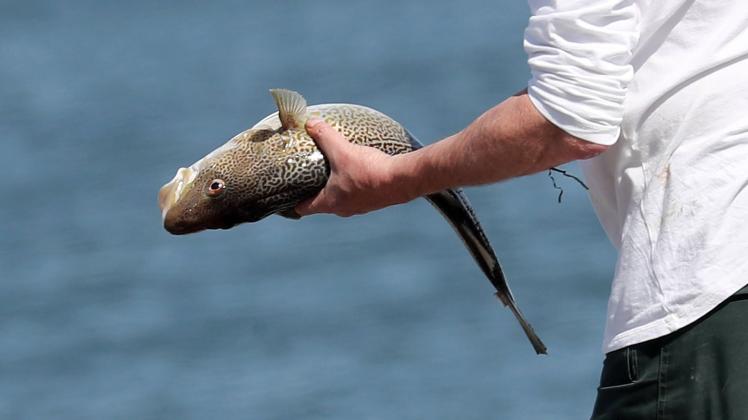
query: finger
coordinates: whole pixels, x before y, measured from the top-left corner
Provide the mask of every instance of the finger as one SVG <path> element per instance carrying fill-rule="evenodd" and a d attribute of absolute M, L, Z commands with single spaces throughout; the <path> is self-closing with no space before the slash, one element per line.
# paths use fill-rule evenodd
<path fill-rule="evenodd" d="M 322 119 L 314 118 L 306 122 L 306 131 L 313 139 L 318 147 L 327 158 L 332 161 L 335 161 L 341 150 L 350 145 L 346 138 Z"/>
<path fill-rule="evenodd" d="M 323 212 L 321 203 L 325 201 L 326 197 L 324 189 L 314 197 L 305 200 L 298 203 L 294 209 L 299 216 L 305 216 L 309 215 Z"/>

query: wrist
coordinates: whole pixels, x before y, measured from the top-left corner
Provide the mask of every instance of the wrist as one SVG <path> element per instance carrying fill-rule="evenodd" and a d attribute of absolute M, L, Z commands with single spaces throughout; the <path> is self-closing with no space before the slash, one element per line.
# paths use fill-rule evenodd
<path fill-rule="evenodd" d="M 388 182 L 391 187 L 390 191 L 394 191 L 393 198 L 397 199 L 399 203 L 405 203 L 433 192 L 428 189 L 427 174 L 423 171 L 423 167 L 419 161 L 419 152 L 411 152 L 399 155 L 394 155 L 390 161 L 389 175 Z"/>

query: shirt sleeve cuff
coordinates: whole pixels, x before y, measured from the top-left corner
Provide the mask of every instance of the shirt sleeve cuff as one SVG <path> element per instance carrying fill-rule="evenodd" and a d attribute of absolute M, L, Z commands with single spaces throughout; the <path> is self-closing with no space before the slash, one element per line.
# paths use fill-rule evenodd
<path fill-rule="evenodd" d="M 546 95 L 533 84 L 532 79 L 528 86 L 528 96 L 531 102 L 539 113 L 545 117 L 548 121 L 565 132 L 580 139 L 594 143 L 604 145 L 610 145 L 615 144 L 620 134 L 620 127 L 616 126 L 612 126 L 601 129 L 600 127 L 592 128 L 587 128 L 580 125 L 578 121 L 575 121 L 566 113 L 558 111 L 549 106 L 545 103 Z"/>

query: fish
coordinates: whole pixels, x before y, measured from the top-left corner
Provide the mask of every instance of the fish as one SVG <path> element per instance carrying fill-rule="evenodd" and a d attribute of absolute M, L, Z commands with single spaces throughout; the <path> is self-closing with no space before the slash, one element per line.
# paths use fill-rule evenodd
<path fill-rule="evenodd" d="M 174 178 L 160 189 L 158 198 L 164 227 L 170 234 L 181 235 L 211 229 L 229 229 L 239 224 L 256 222 L 274 214 L 291 219 L 301 218 L 293 209 L 299 202 L 312 197 L 322 189 L 329 178 L 330 168 L 325 156 L 305 130 L 306 121 L 312 118 L 325 120 L 352 143 L 376 148 L 391 155 L 406 153 L 419 149 L 423 146 L 406 128 L 385 114 L 366 106 L 349 104 L 321 104 L 308 106 L 303 96 L 294 91 L 283 89 L 270 89 L 278 111 L 266 117 L 249 129 L 240 133 L 189 167 L 179 168 Z M 510 289 L 499 261 L 472 207 L 461 189 L 448 189 L 423 196 L 453 228 L 485 276 L 496 290 L 495 295 L 513 313 L 537 354 L 547 354 L 547 348 L 521 312 Z"/>

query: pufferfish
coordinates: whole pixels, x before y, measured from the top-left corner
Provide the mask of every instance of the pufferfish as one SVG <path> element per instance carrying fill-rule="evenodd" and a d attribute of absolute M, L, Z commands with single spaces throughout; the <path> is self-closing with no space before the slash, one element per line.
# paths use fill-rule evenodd
<path fill-rule="evenodd" d="M 329 176 L 329 165 L 324 155 L 305 130 L 305 122 L 311 118 L 323 119 L 352 143 L 376 148 L 391 155 L 410 152 L 423 146 L 403 126 L 381 112 L 364 106 L 348 104 L 324 104 L 309 106 L 299 93 L 283 89 L 272 89 L 271 93 L 279 111 L 266 117 L 251 128 L 236 135 L 225 144 L 187 168 L 180 168 L 173 179 L 161 188 L 158 197 L 165 229 L 175 235 L 191 233 L 207 229 L 227 229 L 241 223 L 258 221 L 273 214 L 293 219 L 300 218 L 293 210 L 299 202 L 313 196 L 323 188 Z M 437 209 L 454 229 L 484 274 L 496 289 L 496 296 L 513 312 L 537 354 L 547 354 L 545 346 L 521 313 L 509 288 L 500 264 L 473 210 L 460 189 L 447 189 L 424 197 Z"/>

